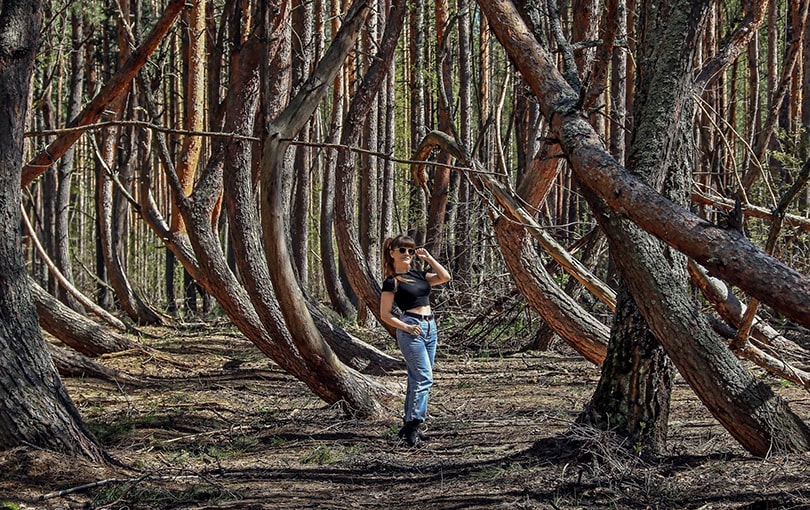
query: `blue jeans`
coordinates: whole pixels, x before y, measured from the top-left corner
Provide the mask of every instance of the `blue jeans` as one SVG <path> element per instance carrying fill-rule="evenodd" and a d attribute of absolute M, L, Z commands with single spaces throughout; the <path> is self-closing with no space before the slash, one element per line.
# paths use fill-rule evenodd
<path fill-rule="evenodd" d="M 403 314 L 399 319 L 408 324 L 421 324 L 421 335 L 413 335 L 401 330 L 396 330 L 397 341 L 406 363 L 408 377 L 404 413 L 405 421 L 419 420 L 424 421 L 427 414 L 427 407 L 430 389 L 433 384 L 433 370 L 437 339 L 437 333 L 435 320 L 426 321 Z"/>

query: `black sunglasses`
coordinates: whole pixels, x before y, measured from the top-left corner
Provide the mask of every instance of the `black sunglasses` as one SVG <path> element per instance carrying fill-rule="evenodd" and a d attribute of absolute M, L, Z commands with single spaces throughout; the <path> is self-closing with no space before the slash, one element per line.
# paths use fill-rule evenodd
<path fill-rule="evenodd" d="M 413 248 L 398 247 L 399 253 L 403 254 L 407 253 L 410 255 L 414 255 L 416 250 Z"/>

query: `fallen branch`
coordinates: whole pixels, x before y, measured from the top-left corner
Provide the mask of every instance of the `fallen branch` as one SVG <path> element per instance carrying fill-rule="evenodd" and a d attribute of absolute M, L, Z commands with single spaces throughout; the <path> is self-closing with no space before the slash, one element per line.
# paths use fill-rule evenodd
<path fill-rule="evenodd" d="M 133 482 L 138 483 L 145 480 L 166 481 L 171 481 L 185 479 L 198 479 L 201 477 L 197 475 L 165 476 L 159 476 L 145 475 L 137 478 L 111 478 L 97 481 L 66 489 L 41 495 L 39 498 L 40 501 L 60 497 L 77 492 L 106 485 L 113 483 L 129 483 Z"/>

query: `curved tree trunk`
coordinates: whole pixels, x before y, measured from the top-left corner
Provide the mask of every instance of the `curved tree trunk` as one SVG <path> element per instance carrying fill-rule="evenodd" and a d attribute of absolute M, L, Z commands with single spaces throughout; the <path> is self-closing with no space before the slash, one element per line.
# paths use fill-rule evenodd
<path fill-rule="evenodd" d="M 599 138 L 577 108 L 577 96 L 564 80 L 549 56 L 533 37 L 510 2 L 479 2 L 497 36 L 534 90 L 563 150 L 568 157 L 589 201 L 605 231 L 624 278 L 651 329 L 670 355 L 681 373 L 715 417 L 750 452 L 763 456 L 774 451 L 806 451 L 810 445 L 808 429 L 785 403 L 749 373 L 710 329 L 686 290 L 684 283 L 646 235 L 623 220 L 624 215 L 681 250 L 704 262 L 706 252 L 722 251 L 727 254 L 733 247 L 731 240 L 748 245 L 743 252 L 761 263 L 765 257 L 763 253 L 731 231 L 720 232 L 711 239 L 704 238 L 718 230 L 663 197 L 618 166 L 605 150 Z M 810 281 L 770 257 L 768 268 L 795 283 L 782 294 L 797 291 L 798 296 L 810 293 Z M 722 275 L 738 281 L 746 277 L 746 288 L 751 288 L 750 281 L 769 272 L 760 264 L 750 264 L 736 276 L 728 274 L 730 268 L 748 257 L 741 256 L 732 263 L 727 263 Z M 782 297 L 774 299 L 776 278 L 771 278 L 763 301 L 780 302 Z M 691 236 L 700 237 L 701 245 L 673 241 Z M 662 222 L 660 214 L 665 210 L 670 214 Z M 718 261 L 709 261 L 713 268 L 718 268 Z M 798 307 L 789 307 L 796 317 Z M 657 228 L 649 223 L 658 218 Z M 725 254 L 724 263 L 732 258 Z"/>
<path fill-rule="evenodd" d="M 594 364 L 600 364 L 605 356 L 609 334 L 609 329 L 581 307 L 576 301 L 563 291 L 547 271 L 526 235 L 526 225 L 534 221 L 519 205 L 517 201 L 506 194 L 499 183 L 486 175 L 475 161 L 447 135 L 433 131 L 423 140 L 412 159 L 418 161 L 435 146 L 439 146 L 459 160 L 473 167 L 471 180 L 488 189 L 505 209 L 505 214 L 495 221 L 495 227 L 502 254 L 519 291 L 551 327 L 574 348 Z M 557 171 L 558 163 L 556 159 L 542 157 L 547 152 L 542 147 L 537 157 L 521 183 L 521 201 L 531 207 L 536 207 L 544 198 Z M 571 274 L 594 290 L 597 295 L 612 294 L 611 290 L 604 287 L 581 266 L 569 254 L 546 239 L 542 238 L 541 242 L 548 250 L 560 264 L 567 268 Z"/>
<path fill-rule="evenodd" d="M 348 151 L 343 151 L 339 153 L 337 168 L 336 211 L 336 234 L 340 255 L 353 289 L 362 302 L 366 303 L 381 325 L 385 323 L 379 318 L 380 286 L 363 255 L 355 225 L 356 192 L 355 188 L 356 168 L 353 155 Z M 369 68 L 349 107 L 343 129 L 341 145 L 349 147 L 356 145 L 362 132 L 363 120 L 372 104 L 373 99 L 381 89 L 403 25 L 407 9 L 404 0 L 393 2 L 393 8 L 389 15 L 379 51 L 373 63 Z M 385 325 L 386 329 L 393 334 L 393 328 Z"/>
<path fill-rule="evenodd" d="M 325 341 L 317 328 L 309 311 L 306 300 L 296 278 L 287 246 L 284 219 L 287 215 L 285 193 L 291 178 L 285 174 L 283 164 L 284 152 L 289 143 L 306 123 L 318 103 L 325 94 L 356 38 L 362 24 L 370 11 L 367 1 L 360 0 L 353 5 L 340 32 L 312 75 L 288 106 L 269 128 L 269 134 L 263 142 L 261 185 L 262 197 L 261 222 L 264 233 L 264 248 L 277 300 L 298 355 L 308 372 L 303 380 L 329 403 L 341 403 L 348 411 L 361 416 L 376 416 L 383 413 L 378 399 L 384 393 L 369 380 L 342 364 Z M 245 275 L 246 280 L 262 273 Z"/>
<path fill-rule="evenodd" d="M 145 325 L 163 325 L 164 321 L 159 314 L 145 303 L 131 286 L 118 252 L 116 239 L 119 235 L 115 213 L 113 173 L 118 167 L 116 163 L 119 146 L 120 128 L 116 126 L 102 129 L 98 158 L 102 169 L 97 178 L 97 208 L 98 234 L 108 279 L 115 293 L 118 303 L 135 323 Z M 119 94 L 106 105 L 106 109 L 102 116 L 106 120 L 121 120 L 131 86 L 127 85 L 120 90 Z M 128 28 L 119 25 L 124 22 L 119 19 L 118 40 L 122 62 L 126 62 L 129 52 Z"/>
<path fill-rule="evenodd" d="M 30 293 L 29 280 L 23 257 L 20 228 L 21 172 L 23 137 L 30 83 L 42 12 L 39 0 L 4 2 L 0 11 L 0 93 L 4 103 L 0 111 L 0 150 L 0 282 L 0 325 L 0 404 L 0 450 L 27 444 L 100 461 L 105 459 L 104 452 L 84 425 L 57 373 L 41 331 Z"/>
<path fill-rule="evenodd" d="M 264 353 L 293 375 L 304 382 L 319 396 L 330 403 L 341 401 L 349 402 L 362 411 L 371 414 L 377 405 L 377 398 L 392 395 L 385 387 L 338 363 L 330 367 L 333 378 L 322 378 L 318 368 L 307 363 L 284 324 L 262 254 L 261 237 L 257 227 L 251 146 L 246 140 L 229 140 L 214 148 L 212 158 L 200 176 L 195 190 L 189 198 L 178 192 L 182 188 L 172 167 L 165 141 L 158 135 L 159 148 L 175 198 L 187 227 L 188 237 L 171 233 L 149 193 L 149 172 L 143 174 L 143 213 L 150 225 L 173 251 L 195 279 L 216 297 L 225 312 L 239 329 Z M 257 104 L 259 63 L 264 53 L 260 37 L 247 37 L 243 47 L 237 44 L 231 69 L 232 74 L 226 110 L 229 114 L 224 130 L 245 135 L 252 133 Z M 222 193 L 223 175 L 223 161 L 227 158 L 231 166 L 225 184 L 228 191 L 225 195 L 234 246 L 245 288 L 238 280 L 227 264 L 217 235 L 211 227 L 210 219 Z M 363 18 L 356 15 L 346 20 L 350 35 L 356 33 Z M 337 338 L 340 331 L 330 330 L 323 334 Z M 334 376 L 343 381 L 335 385 Z M 303 87 L 304 93 L 313 89 Z M 338 65 L 342 59 L 330 63 Z"/>

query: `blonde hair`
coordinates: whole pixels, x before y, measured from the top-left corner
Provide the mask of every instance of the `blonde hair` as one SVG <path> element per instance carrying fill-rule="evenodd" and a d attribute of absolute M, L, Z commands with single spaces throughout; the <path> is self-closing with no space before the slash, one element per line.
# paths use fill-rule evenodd
<path fill-rule="evenodd" d="M 389 251 L 402 247 L 409 248 L 415 248 L 416 246 L 414 239 L 406 235 L 399 235 L 395 237 L 385 239 L 382 246 L 382 258 L 383 274 L 384 278 L 391 276 L 396 276 L 396 272 L 394 268 L 394 260 Z"/>

